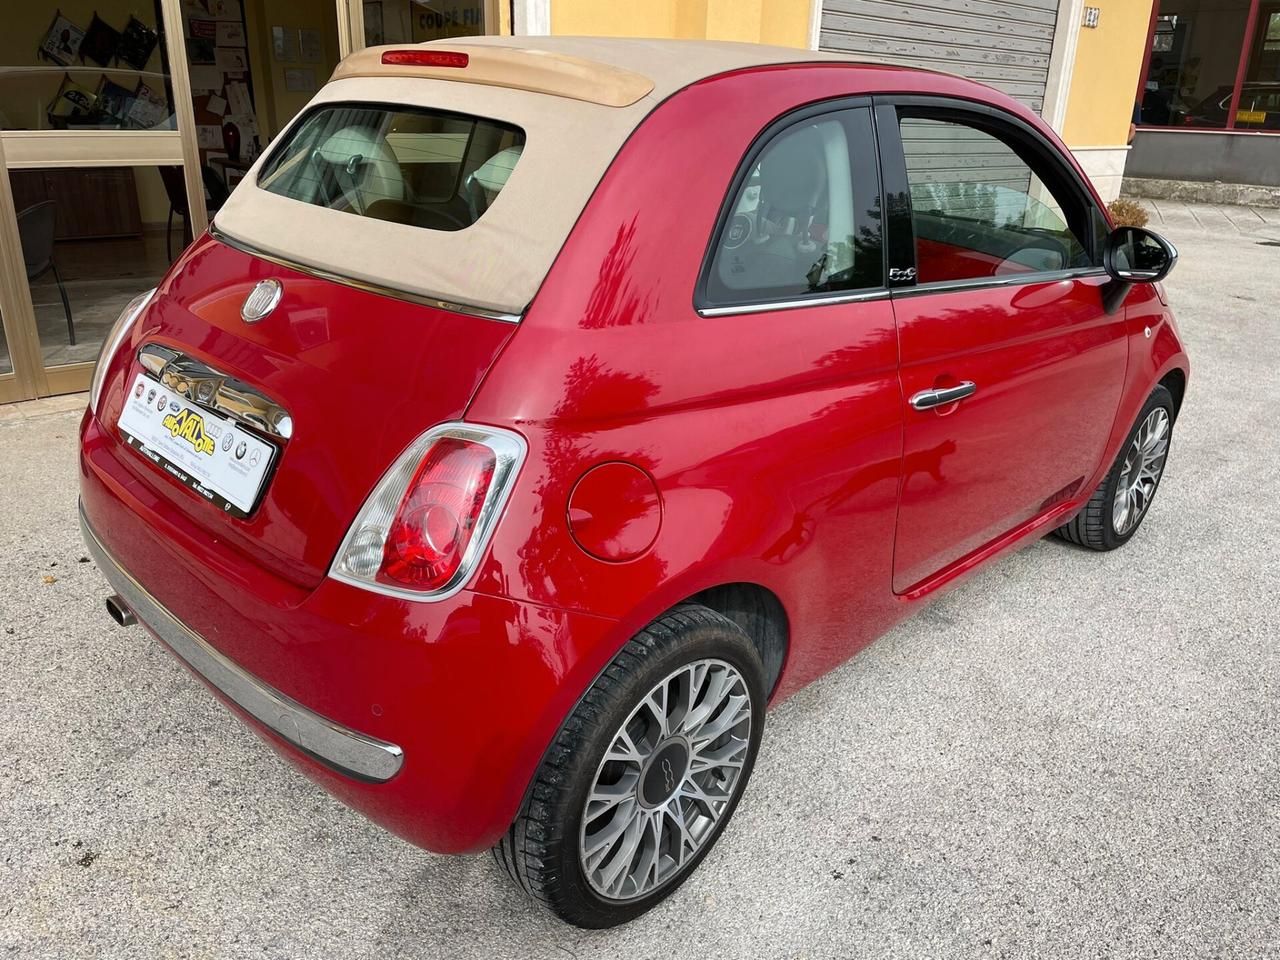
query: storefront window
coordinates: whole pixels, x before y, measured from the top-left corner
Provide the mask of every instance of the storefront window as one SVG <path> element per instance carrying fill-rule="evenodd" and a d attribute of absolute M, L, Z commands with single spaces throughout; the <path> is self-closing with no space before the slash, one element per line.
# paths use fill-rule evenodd
<path fill-rule="evenodd" d="M 1139 106 L 1141 125 L 1183 127 L 1226 128 L 1250 7 L 1249 0 L 1160 0 L 1148 68 Z"/>
<path fill-rule="evenodd" d="M 169 213 L 186 209 L 181 172 L 169 183 L 159 167 L 129 167 L 53 168 L 11 171 L 10 176 L 23 254 L 43 360 L 46 367 L 94 360 L 105 336 L 124 306 L 137 294 L 155 285 L 184 245 L 182 219 Z M 165 236 L 172 218 L 173 237 Z"/>
<path fill-rule="evenodd" d="M 1280 130 L 1280 2 L 1263 2 L 1251 12 L 1248 0 L 1159 0 L 1145 78 L 1135 112 L 1140 126 L 1249 130 Z"/>
<path fill-rule="evenodd" d="M 363 7 L 365 42 L 369 46 L 396 43 L 415 43 L 444 38 L 486 34 L 485 0 L 438 0 L 429 4 L 416 0 L 364 0 Z"/>
<path fill-rule="evenodd" d="M 32 0 L 5 4 L 0 40 L 0 130 L 135 130 L 174 129 L 175 121 L 158 0 Z"/>
<path fill-rule="evenodd" d="M 1257 21 L 1248 65 L 1235 118 L 1236 129 L 1253 129 L 1280 130 L 1280 5 L 1262 6 Z"/>

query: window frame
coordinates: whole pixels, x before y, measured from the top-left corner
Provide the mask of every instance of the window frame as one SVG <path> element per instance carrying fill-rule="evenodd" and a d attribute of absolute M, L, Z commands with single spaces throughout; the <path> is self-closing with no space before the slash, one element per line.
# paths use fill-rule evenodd
<path fill-rule="evenodd" d="M 886 199 L 886 266 L 893 295 L 1022 285 L 1106 274 L 1102 264 L 1102 240 L 1111 229 L 1110 221 L 1080 173 L 1041 132 L 1016 115 L 987 104 L 945 96 L 905 95 L 874 97 L 882 186 Z M 1076 212 L 1085 236 L 1079 237 L 1092 265 L 1009 275 L 917 283 L 915 238 L 908 178 L 899 125 L 901 117 L 931 119 L 959 123 L 990 134 L 1009 146 L 1059 202 L 1072 201 L 1084 207 Z M 1064 204 L 1069 228 L 1075 230 Z"/>
<path fill-rule="evenodd" d="M 846 303 L 885 298 L 890 294 L 887 288 L 886 218 L 881 218 L 881 247 L 880 282 L 877 286 L 835 291 L 818 291 L 804 294 L 780 293 L 774 296 L 762 296 L 754 292 L 748 298 L 720 300 L 710 297 L 710 280 L 722 239 L 732 220 L 738 199 L 764 150 L 790 128 L 817 119 L 860 109 L 866 111 L 872 137 L 872 154 L 876 160 L 876 169 L 870 173 L 856 169 L 850 157 L 850 176 L 855 195 L 872 196 L 884 211 L 884 180 L 880 165 L 883 161 L 876 134 L 874 98 L 868 95 L 838 97 L 802 106 L 780 115 L 765 126 L 750 142 L 731 179 L 721 203 L 698 273 L 693 298 L 694 309 L 700 316 L 716 316 L 773 311 L 820 305 Z"/>

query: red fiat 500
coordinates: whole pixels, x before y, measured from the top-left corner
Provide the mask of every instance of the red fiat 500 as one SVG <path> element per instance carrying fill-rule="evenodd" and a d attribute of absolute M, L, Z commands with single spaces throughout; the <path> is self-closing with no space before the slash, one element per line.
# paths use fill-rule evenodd
<path fill-rule="evenodd" d="M 635 917 L 672 892 L 708 852 L 740 801 L 761 739 L 765 709 L 833 667 L 978 565 L 1046 533 L 1104 551 L 1134 536 L 1158 487 L 1189 369 L 1161 284 L 1176 251 L 1149 231 L 1116 228 L 1070 153 L 1033 111 L 986 87 L 947 76 L 745 44 L 491 38 L 357 52 L 261 158 L 200 240 L 119 319 L 104 348 L 82 429 L 81 510 L 85 539 L 116 594 L 107 605 L 120 623 L 142 622 L 246 722 L 326 788 L 400 836 L 438 853 L 492 850 L 516 882 L 566 921 L 597 928 Z"/>

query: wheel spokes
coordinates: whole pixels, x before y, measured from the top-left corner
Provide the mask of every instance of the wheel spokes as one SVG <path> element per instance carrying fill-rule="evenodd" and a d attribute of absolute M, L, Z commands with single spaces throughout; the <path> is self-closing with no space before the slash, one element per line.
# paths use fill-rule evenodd
<path fill-rule="evenodd" d="M 625 726 L 618 734 L 613 743 L 606 754 L 605 759 L 640 764 L 646 758 L 647 754 L 642 752 L 633 741 Z"/>
<path fill-rule="evenodd" d="M 1118 482 L 1113 503 L 1112 526 L 1117 534 L 1124 535 L 1137 525 L 1149 507 L 1166 461 L 1170 436 L 1170 420 L 1164 407 L 1157 407 L 1145 418 L 1127 452 Z"/>
<path fill-rule="evenodd" d="M 646 895 L 676 876 L 713 834 L 737 792 L 749 752 L 752 718 L 751 699 L 746 683 L 734 667 L 720 660 L 703 660 L 680 667 L 646 693 L 611 740 L 587 794 L 581 825 L 580 860 L 587 879 L 598 893 L 610 899 L 629 900 Z M 676 774 L 679 779 L 662 802 L 644 798 L 645 780 L 661 758 L 665 763 L 682 754 L 685 758 Z M 673 755 L 667 745 L 681 744 Z"/>

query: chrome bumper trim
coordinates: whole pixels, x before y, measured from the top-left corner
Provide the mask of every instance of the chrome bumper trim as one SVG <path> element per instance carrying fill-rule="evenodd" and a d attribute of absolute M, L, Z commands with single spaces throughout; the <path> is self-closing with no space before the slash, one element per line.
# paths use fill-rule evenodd
<path fill-rule="evenodd" d="M 89 524 L 81 504 L 80 520 L 83 539 L 100 571 L 141 622 L 165 642 L 196 674 L 281 738 L 345 776 L 372 782 L 385 782 L 398 774 L 403 762 L 402 748 L 337 724 L 311 710 L 250 674 L 217 650 L 170 613 L 137 582 L 106 550 Z"/>

